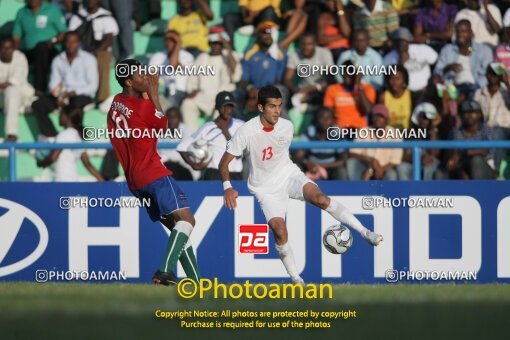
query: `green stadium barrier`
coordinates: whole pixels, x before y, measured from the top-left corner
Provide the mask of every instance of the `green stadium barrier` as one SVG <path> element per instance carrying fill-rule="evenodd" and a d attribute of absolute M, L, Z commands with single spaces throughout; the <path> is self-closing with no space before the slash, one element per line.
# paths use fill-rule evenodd
<path fill-rule="evenodd" d="M 16 15 L 19 10 L 20 9 L 25 6 L 25 2 L 21 0 L 0 0 L 0 26 L 4 25 L 10 21 L 14 21 L 16 17 Z"/>
<path fill-rule="evenodd" d="M 294 128 L 294 133 L 297 137 L 298 136 L 305 132 L 307 127 L 309 126 L 313 118 L 313 114 L 309 112 L 298 114 L 296 112 L 293 108 L 291 108 L 288 113 L 289 113 L 289 117 L 292 122 L 293 122 Z"/>

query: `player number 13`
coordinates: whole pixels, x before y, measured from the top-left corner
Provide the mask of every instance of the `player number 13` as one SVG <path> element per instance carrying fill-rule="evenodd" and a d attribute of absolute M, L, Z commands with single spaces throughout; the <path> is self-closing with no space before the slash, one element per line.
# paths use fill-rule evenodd
<path fill-rule="evenodd" d="M 271 159 L 273 156 L 272 147 L 270 146 L 263 149 L 263 161 Z"/>

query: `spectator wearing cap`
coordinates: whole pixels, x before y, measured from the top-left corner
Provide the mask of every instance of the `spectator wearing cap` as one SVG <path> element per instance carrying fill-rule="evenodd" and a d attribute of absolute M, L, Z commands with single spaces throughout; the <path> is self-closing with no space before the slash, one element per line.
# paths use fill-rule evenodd
<path fill-rule="evenodd" d="M 232 117 L 234 112 L 234 108 L 235 104 L 232 92 L 223 91 L 218 93 L 215 99 L 215 108 L 219 111 L 219 115 L 215 120 L 206 123 L 188 138 L 184 138 L 178 146 L 177 150 L 181 155 L 185 162 L 189 164 L 194 170 L 201 170 L 206 169 L 203 178 L 205 180 L 219 180 L 221 179 L 218 167 L 220 161 L 226 149 L 227 143 L 236 132 L 245 122 Z M 208 162 L 205 161 L 199 164 L 193 162 L 187 153 L 188 147 L 193 143 L 200 140 L 207 143 L 212 154 L 212 159 Z M 229 165 L 232 180 L 242 180 L 241 174 L 243 168 L 242 157 L 234 159 Z"/>
<path fill-rule="evenodd" d="M 206 26 L 206 22 L 213 19 L 214 15 L 209 6 L 208 2 L 204 0 L 197 0 L 196 3 L 197 7 L 195 7 L 195 2 L 192 0 L 179 0 L 180 12 L 171 19 L 168 24 L 168 30 L 173 30 L 179 33 L 182 43 L 182 48 L 188 50 L 195 58 L 202 52 L 207 52 L 209 47 L 207 37 L 208 31 Z"/>
<path fill-rule="evenodd" d="M 326 179 L 347 180 L 347 171 L 345 166 L 347 157 L 347 149 L 332 148 L 330 149 L 321 149 L 299 150 L 295 155 L 295 160 L 297 164 L 301 164 L 304 168 L 308 177 L 313 180 Z M 304 134 L 300 135 L 300 140 L 307 141 L 329 141 L 328 130 L 332 128 L 337 128 L 335 121 L 333 112 L 328 108 L 321 108 L 314 118 L 314 123 L 308 126 Z"/>
<path fill-rule="evenodd" d="M 499 63 L 493 63 L 487 67 L 487 73 L 488 85 L 475 93 L 474 99 L 480 104 L 483 115 L 483 119 L 486 125 L 492 129 L 493 138 L 496 140 L 510 140 L 510 84 L 508 78 L 508 72 L 504 65 Z M 495 168 L 499 170 L 501 162 L 506 155 L 506 150 L 502 149 L 495 149 L 494 154 L 494 160 Z M 503 82 L 506 86 L 502 86 Z"/>
<path fill-rule="evenodd" d="M 446 3 L 442 0 L 427 0 L 425 7 L 418 9 L 414 25 L 413 31 L 416 43 L 426 44 L 432 47 L 438 52 L 446 43 L 450 42 L 453 34 L 454 26 L 454 20 L 458 10 L 456 5 Z"/>
<path fill-rule="evenodd" d="M 236 93 L 236 97 L 239 101 L 240 106 L 239 110 L 245 109 L 250 112 L 256 111 L 257 101 L 258 89 L 267 85 L 272 85 L 277 87 L 282 92 L 283 106 L 282 113 L 283 117 L 288 117 L 287 110 L 287 102 L 289 98 L 289 90 L 283 85 L 287 59 L 287 54 L 283 49 L 277 46 L 272 48 L 273 42 L 271 30 L 276 25 L 271 22 L 262 22 L 257 29 L 257 39 L 255 44 L 245 53 L 242 63 L 242 75 L 240 87 Z"/>
<path fill-rule="evenodd" d="M 174 31 L 166 31 L 164 39 L 164 43 L 165 51 L 154 53 L 149 62 L 149 65 L 155 65 L 170 66 L 174 68 L 189 66 L 193 64 L 194 58 L 192 54 L 184 49 L 182 49 L 182 43 L 178 32 Z M 164 111 L 171 107 L 180 107 L 187 94 L 188 75 L 164 73 L 165 74 L 160 75 L 160 82 L 164 83 L 164 88 L 160 94 L 160 102 Z"/>
<path fill-rule="evenodd" d="M 441 117 L 433 104 L 426 102 L 424 102 L 417 105 L 413 112 L 411 119 L 412 124 L 411 129 L 415 130 L 416 134 L 408 134 L 414 138 L 409 138 L 409 140 L 439 140 L 439 131 L 438 127 L 441 122 Z M 421 157 L 422 169 L 422 176 L 423 180 L 433 180 L 440 163 L 439 158 L 440 151 L 435 149 L 423 149 Z M 412 177 L 412 151 L 409 149 L 404 149 L 402 163 L 397 166 L 398 180 L 410 180 Z M 419 130 L 426 131 L 425 139 L 420 137 Z"/>
<path fill-rule="evenodd" d="M 69 22 L 69 31 L 78 30 L 81 34 L 82 48 L 87 51 L 94 54 L 98 61 L 99 83 L 99 87 L 97 97 L 98 101 L 102 102 L 110 96 L 110 65 L 112 58 L 112 46 L 114 37 L 119 34 L 119 28 L 111 12 L 101 7 L 100 8 L 101 0 L 88 0 L 85 8 L 81 7 L 77 13 L 72 16 Z M 88 41 L 85 30 L 88 22 L 92 22 L 93 41 Z M 86 38 L 87 45 L 83 44 Z"/>
<path fill-rule="evenodd" d="M 350 158 L 347 161 L 347 172 L 350 180 L 369 180 L 373 179 L 378 180 L 398 180 L 396 168 L 402 161 L 403 150 L 397 148 L 393 149 L 379 148 L 361 148 L 359 149 L 350 149 L 349 154 Z M 371 111 L 372 124 L 370 128 L 381 130 L 385 130 L 386 134 L 379 133 L 372 136 L 367 132 L 368 138 L 363 139 L 357 138 L 355 142 L 386 142 L 393 141 L 398 143 L 401 139 L 391 137 L 396 135 L 395 128 L 388 125 L 389 111 L 384 105 L 378 104 L 373 107 Z M 363 132 L 359 131 L 359 135 L 364 136 Z M 394 132 L 387 132 L 390 130 Z"/>
<path fill-rule="evenodd" d="M 441 170 L 437 174 L 438 179 L 473 179 L 477 180 L 484 179 L 495 179 L 495 172 L 490 164 L 493 164 L 492 154 L 491 150 L 485 149 L 467 149 L 465 150 L 453 150 L 447 154 L 446 161 Z M 492 132 L 483 122 L 482 109 L 479 103 L 473 100 L 465 100 L 460 106 L 460 111 L 462 122 L 462 126 L 453 130 L 452 139 L 458 141 L 477 141 L 492 140 Z"/>
<path fill-rule="evenodd" d="M 506 11 L 503 21 L 503 33 L 502 35 L 503 39 L 496 49 L 495 54 L 495 60 L 504 64 L 510 72 L 510 9 Z"/>
<path fill-rule="evenodd" d="M 412 103 L 412 98 L 410 90 L 408 89 L 409 77 L 407 70 L 401 65 L 396 65 L 396 73 L 391 73 L 386 76 L 386 89 L 380 96 L 378 102 L 385 105 L 389 111 L 389 119 L 388 124 L 399 129 L 406 129 L 410 126 L 410 121 L 413 104 Z"/>
<path fill-rule="evenodd" d="M 441 120 L 438 127 L 440 140 L 446 140 L 450 138 L 453 129 L 461 124 L 459 115 L 458 114 L 458 107 L 457 98 L 453 100 L 449 93 L 455 90 L 453 86 L 451 90 L 439 88 L 439 84 L 435 84 L 431 81 L 424 91 L 418 102 L 419 103 L 427 102 L 432 104 L 440 114 Z"/>
<path fill-rule="evenodd" d="M 457 38 L 455 43 L 445 45 L 440 52 L 439 58 L 434 71 L 435 77 L 435 82 L 439 82 L 442 79 L 453 82 L 456 85 L 460 92 L 468 96 L 472 95 L 476 89 L 487 85 L 486 71 L 487 67 L 493 60 L 493 52 L 487 45 L 478 43 L 473 40 L 473 32 L 470 21 L 464 19 L 456 23 L 455 28 Z"/>
<path fill-rule="evenodd" d="M 343 1 L 326 1 L 326 10 L 321 13 L 318 20 L 317 34 L 318 44 L 323 47 L 329 49 L 333 55 L 334 60 L 337 60 L 341 53 L 350 47 L 349 37 L 351 36 L 352 29 L 348 19 L 351 16 L 347 14 L 347 10 L 343 5 Z"/>
<path fill-rule="evenodd" d="M 336 64 L 341 65 L 348 60 L 351 60 L 355 66 L 364 66 L 383 65 L 383 60 L 381 54 L 371 47 L 369 45 L 369 32 L 365 29 L 355 30 L 352 36 L 352 48 L 342 53 Z M 373 86 L 378 92 L 382 89 L 384 82 L 384 78 L 382 75 L 372 74 L 367 74 L 362 77 L 363 81 Z M 340 73 L 337 77 L 338 82 L 342 82 L 342 75 Z"/>
<path fill-rule="evenodd" d="M 461 20 L 469 20 L 472 28 L 475 33 L 474 37 L 474 41 L 486 44 L 493 48 L 497 46 L 499 42 L 499 33 L 503 25 L 501 12 L 497 6 L 491 3 L 493 1 L 487 0 L 465 0 L 467 7 L 458 12 L 455 18 L 455 24 Z M 455 41 L 455 36 L 453 38 Z"/>
<path fill-rule="evenodd" d="M 37 95 L 42 96 L 46 91 L 48 84 L 48 76 L 50 72 L 50 66 L 53 58 L 57 53 L 55 45 L 63 41 L 63 36 L 66 29 L 66 25 L 65 20 L 59 8 L 54 4 L 41 0 L 30 0 L 26 2 L 26 6 L 20 9 L 17 14 L 12 32 L 16 48 L 20 48 L 28 58 L 28 62 L 33 68 L 33 84 Z"/>
<path fill-rule="evenodd" d="M 285 75 L 285 85 L 293 94 L 291 100 L 295 109 L 300 113 L 317 110 L 322 104 L 325 90 L 328 84 L 328 79 L 324 76 L 318 73 L 313 74 L 297 74 L 298 69 L 298 65 L 307 65 L 308 69 L 314 66 L 333 65 L 333 60 L 330 51 L 325 48 L 317 46 L 316 36 L 311 33 L 306 33 L 301 37 L 298 51 L 289 52 L 289 57 Z"/>
<path fill-rule="evenodd" d="M 242 69 L 239 61 L 233 52 L 227 36 L 222 28 L 213 28 L 208 37 L 210 48 L 209 53 L 201 53 L 194 62 L 196 69 L 211 67 L 214 71 L 214 75 L 204 74 L 198 74 L 189 76 L 187 84 L 187 97 L 182 103 L 181 108 L 184 114 L 184 123 L 193 131 L 198 128 L 198 118 L 202 112 L 207 116 L 213 115 L 214 102 L 217 91 L 231 91 L 235 90 L 236 84 L 241 78 Z"/>
<path fill-rule="evenodd" d="M 437 52 L 432 48 L 425 44 L 413 44 L 413 36 L 408 28 L 402 27 L 392 33 L 391 37 L 394 42 L 396 48 L 390 52 L 385 56 L 383 61 L 386 66 L 398 64 L 403 65 L 409 73 L 409 79 L 408 88 L 414 95 L 414 99 L 418 98 L 427 85 L 431 76 L 431 66 L 435 64 L 438 58 Z"/>
<path fill-rule="evenodd" d="M 398 14 L 388 2 L 381 0 L 362 0 L 365 6 L 355 11 L 352 21 L 355 29 L 367 29 L 370 37 L 369 44 L 372 48 L 381 49 L 386 49 L 389 45 L 389 34 L 399 28 L 399 18 Z"/>
<path fill-rule="evenodd" d="M 354 75 L 346 73 L 343 78 L 343 83 L 339 83 L 328 86 L 324 98 L 323 106 L 327 107 L 332 109 L 335 115 L 335 119 L 338 126 L 342 128 L 348 128 L 357 129 L 367 127 L 367 116 L 376 100 L 376 90 L 369 84 L 362 82 L 362 76 L 359 74 Z M 354 64 L 349 60 L 342 65 L 346 68 Z"/>

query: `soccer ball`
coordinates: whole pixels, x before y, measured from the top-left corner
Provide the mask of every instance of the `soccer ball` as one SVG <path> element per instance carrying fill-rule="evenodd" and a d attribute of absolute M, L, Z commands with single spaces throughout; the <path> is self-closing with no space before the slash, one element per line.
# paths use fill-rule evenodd
<path fill-rule="evenodd" d="M 352 234 L 349 229 L 342 225 L 335 225 L 330 227 L 324 232 L 323 239 L 323 245 L 330 253 L 335 254 L 343 254 L 352 246 L 353 240 Z"/>
<path fill-rule="evenodd" d="M 208 141 L 203 139 L 199 139 L 194 142 L 188 147 L 187 151 L 192 161 L 197 164 L 204 162 L 204 161 L 208 163 L 211 159 L 212 158 L 212 154 L 209 150 L 209 148 Z"/>

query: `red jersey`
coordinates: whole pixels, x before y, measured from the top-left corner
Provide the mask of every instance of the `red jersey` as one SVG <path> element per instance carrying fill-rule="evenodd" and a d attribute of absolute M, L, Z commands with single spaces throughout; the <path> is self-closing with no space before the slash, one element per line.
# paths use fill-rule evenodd
<path fill-rule="evenodd" d="M 124 170 L 126 179 L 130 189 L 133 191 L 144 187 L 154 181 L 168 175 L 172 175 L 172 172 L 163 165 L 160 157 L 157 151 L 157 137 L 155 133 L 148 133 L 157 130 L 163 130 L 167 128 L 167 120 L 165 116 L 158 113 L 153 103 L 149 100 L 119 94 L 115 96 L 107 117 L 107 126 L 111 142 L 118 158 Z M 130 134 L 123 133 L 129 130 Z"/>

